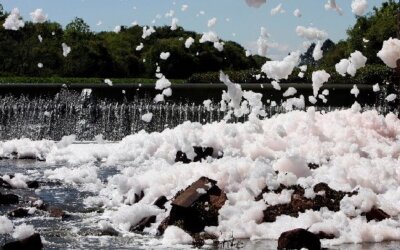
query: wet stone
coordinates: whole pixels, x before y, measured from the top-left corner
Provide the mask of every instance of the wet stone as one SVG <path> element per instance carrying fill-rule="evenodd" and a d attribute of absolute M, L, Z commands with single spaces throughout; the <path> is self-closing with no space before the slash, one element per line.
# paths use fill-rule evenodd
<path fill-rule="evenodd" d="M 286 204 L 281 204 L 269 206 L 263 211 L 264 217 L 263 222 L 274 222 L 278 216 L 284 215 L 288 215 L 294 217 L 298 217 L 299 213 L 303 213 L 307 210 L 311 210 L 318 211 L 322 208 L 325 207 L 332 211 L 336 212 L 340 210 L 340 202 L 346 195 L 351 196 L 357 194 L 357 192 L 347 192 L 337 191 L 332 189 L 325 183 L 319 183 L 314 186 L 314 191 L 317 195 L 312 199 L 306 198 L 304 195 L 305 190 L 301 186 L 297 185 L 286 187 L 282 185 L 277 189 L 273 191 L 268 190 L 268 187 L 264 188 L 260 194 L 254 198 L 257 200 L 262 200 L 263 194 L 269 192 L 280 193 L 284 190 L 293 190 L 290 203 Z"/>
<path fill-rule="evenodd" d="M 40 235 L 36 233 L 29 237 L 25 239 L 17 241 L 10 242 L 5 244 L 2 248 L 2 250 L 23 250 L 21 249 L 30 250 L 38 250 L 43 249 L 43 246 Z"/>
<path fill-rule="evenodd" d="M 29 189 L 30 188 L 35 189 L 39 188 L 39 182 L 37 181 L 28 181 L 26 182 Z"/>
<path fill-rule="evenodd" d="M 277 249 L 279 250 L 288 249 L 303 249 L 303 248 L 311 250 L 320 250 L 321 248 L 321 244 L 320 239 L 317 235 L 310 232 L 304 229 L 298 228 L 299 229 L 295 229 L 288 231 L 287 231 L 281 234 L 278 240 L 278 245 Z"/>
<path fill-rule="evenodd" d="M 50 217 L 59 218 L 63 219 L 62 220 L 66 219 L 70 217 L 67 213 L 60 208 L 56 207 L 49 207 L 47 208 L 46 209 L 46 210 L 49 214 Z"/>
<path fill-rule="evenodd" d="M 29 216 L 29 210 L 24 208 L 19 208 L 17 209 L 12 211 L 8 213 L 8 216 L 13 217 L 19 218 L 23 218 Z"/>
<path fill-rule="evenodd" d="M 174 225 L 179 227 L 190 234 L 193 234 L 202 232 L 206 226 L 218 226 L 218 211 L 223 206 L 227 199 L 226 194 L 216 185 L 216 181 L 202 176 L 200 179 L 193 183 L 183 191 L 179 192 L 178 193 L 172 203 L 172 208 L 169 215 L 160 225 L 158 229 L 161 235 L 169 225 Z"/>
<path fill-rule="evenodd" d="M 213 157 L 214 149 L 211 147 L 206 147 L 194 146 L 193 148 L 196 156 L 194 157 L 193 162 L 200 162 L 208 157 Z M 176 155 L 175 162 L 182 162 L 186 164 L 192 162 L 183 151 L 178 151 Z M 222 156 L 222 154 L 217 157 L 217 158 L 221 158 Z"/>
<path fill-rule="evenodd" d="M 19 197 L 17 195 L 11 194 L 1 194 L 0 192 L 0 205 L 5 205 L 18 204 L 19 200 Z"/>
<path fill-rule="evenodd" d="M 0 187 L 8 189 L 11 189 L 12 187 L 9 183 L 5 181 L 1 178 L 0 179 Z"/>
<path fill-rule="evenodd" d="M 135 225 L 130 228 L 130 231 L 135 232 L 142 232 L 146 227 L 150 227 L 151 224 L 156 222 L 156 216 L 151 216 L 149 217 L 143 218 L 139 223 Z M 162 196 L 158 198 L 153 204 L 154 205 L 161 209 L 165 209 L 165 203 L 168 201 L 166 197 L 164 196 Z"/>
<path fill-rule="evenodd" d="M 373 207 L 369 212 L 365 213 L 368 223 L 369 222 L 373 220 L 377 221 L 381 221 L 390 218 L 390 214 L 389 216 L 387 213 L 380 209 Z"/>

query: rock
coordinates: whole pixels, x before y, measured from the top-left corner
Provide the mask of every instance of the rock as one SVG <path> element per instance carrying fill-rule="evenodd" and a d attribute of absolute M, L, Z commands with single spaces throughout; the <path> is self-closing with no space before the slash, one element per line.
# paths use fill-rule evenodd
<path fill-rule="evenodd" d="M 333 234 L 329 234 L 322 231 L 319 232 L 315 234 L 320 238 L 318 239 L 334 239 L 336 236 Z"/>
<path fill-rule="evenodd" d="M 332 211 L 336 212 L 340 210 L 340 202 L 346 195 L 351 196 L 357 194 L 357 192 L 347 192 L 337 191 L 332 189 L 325 183 L 319 183 L 313 187 L 316 194 L 314 199 L 309 199 L 304 196 L 304 190 L 301 186 L 297 185 L 287 187 L 282 184 L 277 190 L 272 191 L 279 194 L 284 190 L 294 190 L 293 194 L 292 194 L 290 203 L 286 204 L 280 204 L 272 206 L 268 206 L 263 212 L 264 216 L 263 222 L 274 222 L 278 216 L 283 215 L 288 215 L 294 217 L 298 217 L 299 213 L 303 213 L 307 210 L 311 210 L 318 211 L 323 207 L 325 207 Z M 261 200 L 264 193 L 272 192 L 266 187 L 261 191 L 263 192 L 254 199 Z"/>
<path fill-rule="evenodd" d="M 378 221 L 382 221 L 382 220 L 390 218 L 390 214 L 389 216 L 387 213 L 380 209 L 373 207 L 369 212 L 365 213 L 365 215 L 367 219 L 368 222 L 372 220 Z"/>
<path fill-rule="evenodd" d="M 195 146 L 194 148 L 193 146 L 196 156 L 194 158 L 194 162 L 198 162 L 202 161 L 202 160 L 207 158 L 208 156 L 212 157 L 214 149 L 211 147 L 201 147 Z"/>
<path fill-rule="evenodd" d="M 141 194 L 137 194 L 135 193 L 134 197 L 135 195 L 135 202 L 133 203 L 138 203 L 142 198 L 143 200 L 144 194 L 143 190 L 139 193 Z"/>
<path fill-rule="evenodd" d="M 69 217 L 69 215 L 65 213 L 66 212 L 61 209 L 62 208 L 54 207 L 48 207 L 46 210 L 49 214 L 50 217 L 59 218 L 61 218 L 63 220 Z"/>
<path fill-rule="evenodd" d="M 169 200 L 164 196 L 162 196 L 160 197 L 152 204 L 160 208 L 161 209 L 165 209 L 165 205 L 164 207 L 165 203 Z"/>
<path fill-rule="evenodd" d="M 29 237 L 25 239 L 17 241 L 7 243 L 1 248 L 4 250 L 22 250 L 20 249 L 29 250 L 38 250 L 43 249 L 43 246 L 40 235 L 36 233 Z"/>
<path fill-rule="evenodd" d="M 292 230 L 288 231 L 281 234 L 278 240 L 278 245 L 277 249 L 300 249 L 305 248 L 309 250 L 319 250 L 321 249 L 321 245 L 320 240 L 318 236 L 304 229 L 299 228 Z"/>
<path fill-rule="evenodd" d="M 178 151 L 176 154 L 175 162 L 181 162 L 185 164 L 187 164 L 191 162 L 191 160 L 187 158 L 187 155 L 181 151 Z"/>
<path fill-rule="evenodd" d="M 213 157 L 214 149 L 211 147 L 206 147 L 194 146 L 193 148 L 196 155 L 193 160 L 193 162 L 200 162 L 208 157 Z M 187 156 L 184 152 L 180 151 L 178 151 L 176 155 L 175 162 L 182 162 L 186 164 L 192 162 L 191 160 L 187 158 Z M 220 158 L 223 156 L 219 156 L 216 158 Z"/>
<path fill-rule="evenodd" d="M 159 233 L 162 234 L 169 225 L 174 225 L 180 227 L 185 231 L 192 234 L 198 233 L 203 231 L 205 226 L 218 226 L 218 211 L 223 206 L 227 199 L 226 194 L 216 185 L 216 181 L 206 177 L 202 177 L 192 184 L 183 191 L 179 192 L 178 193 L 172 203 L 172 206 L 170 214 L 159 226 Z"/>
<path fill-rule="evenodd" d="M 150 227 L 150 225 L 156 221 L 156 216 L 151 216 L 149 217 L 143 218 L 139 223 L 134 226 L 133 225 L 130 229 L 131 232 L 142 232 L 146 227 Z M 168 201 L 166 197 L 164 196 L 162 196 L 158 198 L 153 204 L 154 205 L 161 209 L 165 209 L 164 204 Z"/>
<path fill-rule="evenodd" d="M 39 188 L 39 182 L 37 181 L 28 181 L 26 182 L 29 189 L 30 188 L 35 189 Z"/>
<path fill-rule="evenodd" d="M 317 169 L 321 166 L 315 163 L 308 163 L 308 167 L 313 170 L 316 169 Z"/>
<path fill-rule="evenodd" d="M 111 227 L 106 229 L 101 230 L 98 234 L 98 236 L 119 236 L 119 232 L 114 229 L 114 228 Z"/>
<path fill-rule="evenodd" d="M 12 217 L 21 218 L 29 216 L 29 210 L 27 209 L 21 208 L 19 208 L 15 210 L 8 213 L 8 216 Z"/>
<path fill-rule="evenodd" d="M 0 192 L 0 205 L 7 205 L 14 204 L 18 204 L 19 200 L 19 197 L 17 195 L 11 194 L 1 194 Z"/>
<path fill-rule="evenodd" d="M 11 189 L 12 187 L 9 183 L 5 181 L 1 178 L 0 179 L 0 187 L 8 189 Z"/>

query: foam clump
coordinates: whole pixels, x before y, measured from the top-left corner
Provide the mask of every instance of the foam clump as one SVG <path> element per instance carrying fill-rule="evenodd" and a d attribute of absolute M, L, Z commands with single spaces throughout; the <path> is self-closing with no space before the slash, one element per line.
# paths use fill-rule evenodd
<path fill-rule="evenodd" d="M 170 226 L 165 230 L 164 235 L 162 240 L 162 244 L 165 245 L 170 246 L 180 244 L 191 244 L 193 241 L 192 237 L 187 233 L 180 228 L 176 226 Z"/>
<path fill-rule="evenodd" d="M 366 0 L 352 0 L 351 7 L 352 11 L 355 15 L 360 16 L 364 15 L 364 14 L 368 8 L 368 1 Z"/>
<path fill-rule="evenodd" d="M 160 59 L 165 60 L 167 60 L 170 56 L 170 52 L 161 52 L 160 55 Z"/>
<path fill-rule="evenodd" d="M 287 56 L 281 61 L 267 61 L 262 67 L 261 71 L 265 73 L 267 77 L 273 79 L 277 81 L 281 79 L 287 79 L 289 75 L 293 72 L 293 70 L 297 65 L 299 61 L 300 56 L 300 52 L 296 51 L 291 53 Z"/>
<path fill-rule="evenodd" d="M 366 64 L 367 58 L 360 52 L 356 50 L 355 52 L 351 53 L 350 57 L 347 59 L 343 59 L 338 63 L 335 66 L 336 71 L 342 76 L 346 76 L 346 73 L 354 77 L 358 69 L 363 68 Z"/>
<path fill-rule="evenodd" d="M 318 94 L 319 89 L 323 86 L 323 84 L 329 80 L 330 76 L 325 70 L 320 70 L 312 73 L 312 80 L 313 94 L 315 98 Z"/>
<path fill-rule="evenodd" d="M 285 157 L 280 159 L 274 164 L 273 168 L 276 170 L 281 172 L 292 173 L 298 177 L 306 177 L 310 175 L 311 174 L 310 170 L 307 165 L 307 162 L 302 158 L 297 156 L 293 156 L 291 157 Z"/>
<path fill-rule="evenodd" d="M 11 220 L 10 220 L 5 216 L 0 216 L 0 234 L 10 234 L 12 232 L 13 228 L 13 224 Z"/>
<path fill-rule="evenodd" d="M 308 40 L 323 40 L 327 38 L 328 36 L 328 35 L 325 31 L 317 29 L 318 28 L 310 27 L 298 26 L 297 25 L 296 30 L 297 35 Z"/>
<path fill-rule="evenodd" d="M 32 225 L 28 225 L 24 223 L 20 225 L 15 227 L 13 234 L 12 233 L 13 238 L 20 240 L 26 239 L 27 238 L 31 236 L 35 233 L 34 227 Z"/>
<path fill-rule="evenodd" d="M 48 16 L 44 13 L 42 9 L 36 9 L 36 10 L 30 13 L 31 18 L 33 23 L 42 23 L 46 22 Z"/>
<path fill-rule="evenodd" d="M 156 84 L 155 89 L 160 90 L 162 90 L 170 87 L 171 86 L 171 82 L 166 78 L 164 77 L 166 76 L 162 76 L 161 78 L 156 81 Z"/>
<path fill-rule="evenodd" d="M 13 31 L 19 30 L 19 29 L 24 27 L 25 24 L 21 17 L 20 12 L 18 8 L 14 8 L 11 12 L 10 14 L 5 20 L 3 24 L 3 27 L 7 30 L 15 30 Z"/>
<path fill-rule="evenodd" d="M 154 216 L 159 214 L 163 211 L 154 206 L 150 205 L 135 204 L 128 206 L 126 205 L 119 207 L 118 211 L 106 213 L 104 217 L 110 217 L 114 225 L 121 229 L 125 231 L 129 231 L 131 227 L 137 225 L 142 219 L 150 216 Z"/>
<path fill-rule="evenodd" d="M 336 0 L 328 0 L 326 4 L 324 6 L 326 10 L 335 10 L 339 15 L 343 15 L 343 11 L 340 6 L 337 5 Z"/>
<path fill-rule="evenodd" d="M 71 47 L 69 47 L 66 43 L 62 43 L 63 56 L 65 57 L 69 56 L 68 55 L 71 51 Z"/>
<path fill-rule="evenodd" d="M 397 62 L 400 58 L 400 40 L 395 38 L 389 38 L 388 40 L 384 41 L 382 49 L 378 52 L 377 56 L 389 67 L 392 68 L 396 68 L 397 66 Z"/>
<path fill-rule="evenodd" d="M 191 46 L 195 41 L 192 37 L 189 37 L 185 42 L 185 46 L 186 48 L 190 48 Z"/>
<path fill-rule="evenodd" d="M 260 6 L 266 3 L 266 0 L 246 0 L 247 5 L 249 5 L 251 7 L 257 8 L 262 7 Z"/>
<path fill-rule="evenodd" d="M 153 115 L 152 113 L 147 113 L 143 115 L 142 114 L 141 120 L 148 123 L 151 122 Z"/>
<path fill-rule="evenodd" d="M 49 140 L 33 141 L 24 137 L 23 139 L 16 139 L 4 142 L 0 142 L 0 156 L 7 158 L 26 158 L 41 159 L 45 158 L 48 153 L 56 146 L 55 142 Z"/>

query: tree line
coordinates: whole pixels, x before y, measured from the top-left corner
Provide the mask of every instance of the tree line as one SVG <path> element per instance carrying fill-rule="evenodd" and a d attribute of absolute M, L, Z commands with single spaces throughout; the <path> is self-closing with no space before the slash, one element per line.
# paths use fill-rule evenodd
<path fill-rule="evenodd" d="M 201 34 L 185 30 L 180 27 L 173 32 L 169 26 L 155 27 L 155 33 L 143 40 L 143 27 L 137 25 L 130 27 L 122 26 L 120 32 L 93 32 L 83 19 L 76 18 L 63 28 L 59 23 L 50 21 L 39 23 L 25 22 L 25 26 L 16 31 L 4 29 L 2 25 L 9 13 L 4 12 L 0 5 L 0 76 L 58 77 L 147 78 L 154 78 L 158 66 L 166 77 L 173 79 L 185 79 L 195 73 L 225 70 L 242 70 L 260 68 L 267 58 L 256 56 L 246 56 L 244 48 L 240 45 L 232 41 L 224 41 L 224 50 L 220 52 L 214 48 L 212 43 L 198 43 Z M 63 57 L 62 42 L 72 48 L 67 57 Z M 185 40 L 190 37 L 194 38 L 196 42 L 189 48 L 185 48 Z M 170 57 L 166 60 L 160 60 L 160 52 L 170 52 Z M 143 42 L 143 49 L 137 51 L 137 47 Z"/>
<path fill-rule="evenodd" d="M 155 27 L 155 33 L 143 40 L 143 27 L 139 26 L 126 27 L 122 26 L 119 32 L 93 32 L 83 19 L 76 18 L 63 28 L 59 23 L 48 21 L 41 23 L 26 22 L 24 27 L 17 31 L 5 30 L 2 25 L 8 13 L 4 12 L 0 3 L 0 76 L 59 77 L 89 77 L 112 78 L 154 78 L 158 65 L 165 76 L 172 79 L 187 79 L 193 75 L 201 76 L 204 72 L 217 72 L 221 70 L 233 72 L 250 72 L 248 82 L 254 81 L 254 75 L 260 72 L 260 68 L 268 58 L 255 55 L 246 57 L 244 47 L 232 41 L 224 41 L 224 49 L 220 52 L 209 42 L 199 44 L 200 34 L 185 30 L 181 27 L 172 31 L 169 26 Z M 376 55 L 381 48 L 384 41 L 391 37 L 397 37 L 397 11 L 400 6 L 393 0 L 382 2 L 381 7 L 375 7 L 372 12 L 365 16 L 358 17 L 355 25 L 347 30 L 347 38 L 336 43 L 328 39 L 323 44 L 322 49 L 324 54 L 322 59 L 315 61 L 312 54 L 316 44 L 312 44 L 301 56 L 300 65 L 308 65 L 309 69 L 304 79 L 297 78 L 298 71 L 294 71 L 290 81 L 294 82 L 309 81 L 311 70 L 324 69 L 341 80 L 342 76 L 336 75 L 335 64 L 356 50 L 362 52 L 368 59 L 367 63 L 370 70 L 363 70 L 371 74 L 381 74 L 383 63 Z M 66 58 L 62 55 L 62 42 L 71 47 L 71 51 Z M 185 40 L 191 36 L 196 42 L 189 48 L 185 48 Z M 171 52 L 168 60 L 160 60 L 160 52 Z M 144 44 L 143 49 L 137 51 L 137 45 Z M 360 79 L 372 78 L 367 74 Z M 38 68 L 38 63 L 43 64 L 42 68 Z M 37 38 L 40 34 L 42 41 Z M 262 77 L 261 81 L 268 80 Z"/>

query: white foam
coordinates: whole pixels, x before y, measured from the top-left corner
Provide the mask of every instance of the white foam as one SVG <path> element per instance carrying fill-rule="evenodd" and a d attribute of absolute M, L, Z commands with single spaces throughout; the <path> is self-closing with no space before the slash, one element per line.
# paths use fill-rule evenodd
<path fill-rule="evenodd" d="M 36 10 L 30 13 L 31 18 L 33 23 L 42 23 L 46 22 L 48 15 L 44 14 L 43 10 L 41 9 L 36 9 Z"/>
<path fill-rule="evenodd" d="M 24 223 L 23 224 L 16 226 L 12 235 L 15 239 L 22 240 L 27 238 L 31 236 L 35 233 L 34 227 L 32 225 L 28 225 Z"/>

